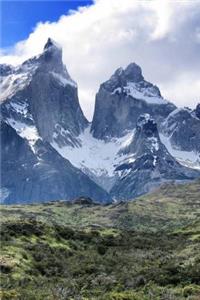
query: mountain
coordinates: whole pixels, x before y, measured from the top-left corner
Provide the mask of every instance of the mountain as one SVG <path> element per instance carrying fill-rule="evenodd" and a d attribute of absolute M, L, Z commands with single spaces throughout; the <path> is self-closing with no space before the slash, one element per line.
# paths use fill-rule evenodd
<path fill-rule="evenodd" d="M 77 85 L 70 76 L 62 61 L 62 50 L 56 42 L 49 38 L 41 54 L 28 60 L 16 67 L 4 64 L 0 66 L 1 109 L 2 161 L 1 201 L 5 203 L 20 202 L 33 202 L 63 199 L 69 200 L 81 196 L 90 197 L 99 202 L 109 202 L 113 196 L 116 200 L 129 199 L 146 192 L 164 181 L 174 180 L 179 181 L 190 180 L 200 176 L 200 161 L 199 157 L 200 133 L 199 105 L 195 110 L 185 109 L 178 109 L 175 105 L 163 98 L 158 87 L 145 80 L 140 67 L 134 63 L 129 64 L 125 69 L 118 68 L 109 80 L 101 84 L 96 97 L 94 117 L 91 123 L 86 120 L 79 103 Z M 139 125 L 136 121 L 146 115 L 148 124 Z M 145 132 L 144 126 L 151 127 L 152 139 Z M 149 150 L 155 148 L 155 153 Z M 156 145 L 160 148 L 157 152 Z"/>
<path fill-rule="evenodd" d="M 44 142 L 40 139 L 37 140 L 34 145 L 34 151 L 33 149 L 26 140 L 19 136 L 15 130 L 9 125 L 2 121 L 0 136 L 2 144 L 1 151 L 1 171 L 3 175 L 1 181 L 1 202 L 8 204 L 13 203 L 28 203 L 64 199 L 70 200 L 82 196 L 90 196 L 100 202 L 109 202 L 111 197 L 97 185 L 78 169 L 73 166 L 70 162 L 62 158 L 48 142 Z"/>
<path fill-rule="evenodd" d="M 170 154 L 167 149 L 161 141 L 159 135 L 156 122 L 151 118 L 149 114 L 143 114 L 138 119 L 135 134 L 131 142 L 128 146 L 121 150 L 121 153 L 133 155 L 133 161 L 126 161 L 117 167 L 116 170 L 119 174 L 118 178 L 111 190 L 111 195 L 118 200 L 120 199 L 129 200 L 134 197 L 147 193 L 164 182 L 173 181 L 177 181 L 192 180 L 200 176 L 200 172 L 198 171 L 187 168 L 178 163 Z"/>
<path fill-rule="evenodd" d="M 177 107 L 163 98 L 158 87 L 146 81 L 143 76 L 141 68 L 136 63 L 131 63 L 124 69 L 120 68 L 116 70 L 109 80 L 101 84 L 100 88 L 96 96 L 95 108 L 91 131 L 94 137 L 100 139 L 106 139 L 112 137 L 121 137 L 124 133 L 125 130 L 130 130 L 136 128 L 136 122 L 139 116 L 144 113 L 148 113 L 160 124 L 168 115 L 171 112 Z"/>
<path fill-rule="evenodd" d="M 42 54 L 26 61 L 20 66 L 13 68 L 5 65 L 1 67 L 1 73 L 3 73 L 1 84 L 1 96 L 0 98 L 2 103 L 1 108 L 3 118 L 12 126 L 16 128 L 28 126 L 37 131 L 39 135 L 46 141 L 50 143 L 55 140 L 59 145 L 73 144 L 77 143 L 76 138 L 89 123 L 84 116 L 79 104 L 77 92 L 77 85 L 70 77 L 62 61 L 62 49 L 52 40 L 48 39 Z"/>
<path fill-rule="evenodd" d="M 77 92 L 77 85 L 70 77 L 62 62 L 62 51 L 60 47 L 49 38 L 42 54 L 26 61 L 21 66 L 15 67 L 1 65 L 1 109 L 2 121 L 1 125 L 2 147 L 2 162 L 1 201 L 5 203 L 45 201 L 50 200 L 67 199 L 71 199 L 78 196 L 85 196 L 92 197 L 98 201 L 110 201 L 109 195 L 86 175 L 76 168 L 68 161 L 60 156 L 51 145 L 50 143 L 55 141 L 60 145 L 71 145 L 78 144 L 77 136 L 84 130 L 88 123 L 81 110 L 78 99 Z"/>
<path fill-rule="evenodd" d="M 162 123 L 161 128 L 161 134 L 162 132 L 161 138 L 168 148 L 171 154 L 176 157 L 179 162 L 186 166 L 200 168 L 200 112 L 199 114 L 200 107 L 199 103 L 194 111 L 188 108 L 177 108 L 167 116 L 166 120 Z"/>

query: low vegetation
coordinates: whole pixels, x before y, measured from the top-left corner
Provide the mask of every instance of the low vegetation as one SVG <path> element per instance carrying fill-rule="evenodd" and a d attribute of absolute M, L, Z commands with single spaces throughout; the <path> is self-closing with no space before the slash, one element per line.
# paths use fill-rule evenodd
<path fill-rule="evenodd" d="M 200 181 L 194 183 L 177 186 L 173 184 L 164 186 L 152 194 L 140 198 L 133 202 L 102 206 L 80 201 L 73 204 L 62 201 L 38 205 L 17 206 L 1 206 L 1 256 L 0 260 L 1 274 L 1 299 L 48 300 L 60 299 L 90 300 L 94 299 L 107 300 L 177 300 L 181 299 L 200 300 Z"/>

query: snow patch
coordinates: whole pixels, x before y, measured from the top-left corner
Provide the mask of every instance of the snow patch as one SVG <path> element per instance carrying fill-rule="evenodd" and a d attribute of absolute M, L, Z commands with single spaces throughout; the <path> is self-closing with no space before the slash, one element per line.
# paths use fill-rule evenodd
<path fill-rule="evenodd" d="M 10 105 L 14 111 L 15 111 L 19 114 L 24 115 L 22 116 L 27 117 L 28 113 L 28 104 L 27 102 L 11 102 L 7 105 Z M 26 101 L 26 99 L 24 100 Z"/>
<path fill-rule="evenodd" d="M 31 147 L 32 151 L 35 153 L 34 147 L 35 143 L 39 138 L 39 135 L 37 130 L 35 126 L 28 125 L 19 121 L 15 121 L 14 119 L 8 119 L 6 120 L 9 125 L 16 130 L 16 131 L 21 137 L 26 139 Z"/>
<path fill-rule="evenodd" d="M 3 101 L 7 99 L 8 98 L 10 98 L 19 91 L 24 89 L 24 87 L 28 85 L 30 82 L 31 77 L 34 71 L 36 70 L 37 66 L 38 65 L 24 65 L 20 70 L 20 67 L 16 67 L 13 72 L 13 73 L 7 76 L 3 77 L 2 78 L 0 82 L 0 88 L 1 92 L 0 97 L 0 101 Z"/>
<path fill-rule="evenodd" d="M 157 160 L 157 156 L 152 156 L 154 157 L 153 161 L 153 165 L 155 168 Z"/>
<path fill-rule="evenodd" d="M 158 139 L 155 137 L 149 137 L 148 140 L 150 141 L 151 145 L 151 152 L 158 151 L 159 150 L 159 146 Z"/>
<path fill-rule="evenodd" d="M 121 148 L 123 148 L 130 143 L 133 137 L 133 130 L 121 138 L 115 138 L 108 140 L 110 141 L 99 140 L 93 137 L 90 131 L 90 126 L 88 126 L 83 133 L 77 136 L 81 143 L 81 147 L 73 147 L 69 146 L 59 147 L 55 140 L 52 145 L 63 157 L 67 159 L 75 166 L 83 170 L 88 169 L 97 176 L 101 176 L 104 175 L 110 177 L 114 176 L 115 167 L 121 163 L 128 156 L 118 154 Z"/>
<path fill-rule="evenodd" d="M 67 78 L 58 73 L 54 72 L 51 72 L 51 73 L 55 79 L 59 82 L 60 85 L 65 86 L 70 85 L 77 88 L 77 84 L 70 78 Z"/>
<path fill-rule="evenodd" d="M 128 82 L 126 87 L 124 87 L 124 89 L 128 95 L 134 98 L 139 100 L 143 100 L 149 104 L 156 104 L 160 105 L 163 104 L 167 104 L 168 102 L 167 100 L 158 95 L 154 87 L 144 87 L 142 88 L 139 83 L 129 82 Z"/>
<path fill-rule="evenodd" d="M 187 167 L 189 167 L 195 169 L 199 169 L 200 171 L 200 153 L 198 153 L 194 151 L 183 151 L 176 149 L 173 148 L 170 141 L 170 137 L 166 137 L 165 135 L 161 134 L 160 133 L 160 138 L 162 142 L 166 147 L 170 154 L 181 164 Z"/>

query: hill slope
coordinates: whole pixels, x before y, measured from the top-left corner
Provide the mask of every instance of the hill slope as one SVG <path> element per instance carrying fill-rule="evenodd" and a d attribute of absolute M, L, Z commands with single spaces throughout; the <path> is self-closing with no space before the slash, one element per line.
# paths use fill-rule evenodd
<path fill-rule="evenodd" d="M 36 205 L 29 205 L 1 206 L 1 223 L 2 243 L 1 247 L 2 299 L 126 299 L 140 300 L 151 299 L 188 299 L 197 300 L 200 296 L 200 273 L 200 181 L 189 184 L 181 185 L 165 185 L 153 193 L 142 197 L 133 202 L 100 206 L 87 199 L 80 199 L 72 203 L 62 201 L 52 203 Z"/>

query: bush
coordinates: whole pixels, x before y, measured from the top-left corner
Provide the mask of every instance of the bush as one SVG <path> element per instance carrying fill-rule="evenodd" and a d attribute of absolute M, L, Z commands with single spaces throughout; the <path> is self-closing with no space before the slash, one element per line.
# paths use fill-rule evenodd
<path fill-rule="evenodd" d="M 100 244 L 100 245 L 97 246 L 97 250 L 100 255 L 104 255 L 106 253 L 107 249 L 107 247 L 104 247 L 106 246 Z"/>
<path fill-rule="evenodd" d="M 183 292 L 183 296 L 187 298 L 187 297 L 195 295 L 199 295 L 200 297 L 200 287 L 198 286 L 193 285 L 189 285 L 189 286 L 184 287 Z"/>

